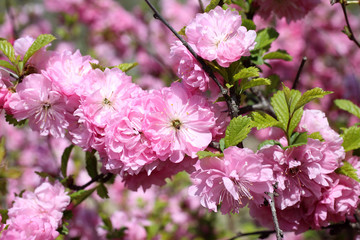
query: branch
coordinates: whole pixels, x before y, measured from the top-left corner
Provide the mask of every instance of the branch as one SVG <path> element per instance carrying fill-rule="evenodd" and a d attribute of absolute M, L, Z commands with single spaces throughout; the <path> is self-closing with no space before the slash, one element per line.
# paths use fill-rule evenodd
<path fill-rule="evenodd" d="M 202 0 L 198 0 L 201 12 L 203 13 L 205 10 Z"/>
<path fill-rule="evenodd" d="M 283 238 L 283 231 L 280 229 L 276 213 L 275 203 L 274 196 L 276 193 L 275 194 L 275 190 L 277 187 L 275 183 L 274 188 L 274 192 L 270 192 L 266 194 L 270 197 L 269 205 L 270 204 L 271 211 L 273 219 L 276 235 L 276 239 L 278 240 L 282 240 Z"/>
<path fill-rule="evenodd" d="M 255 235 L 260 235 L 259 237 L 260 239 L 264 239 L 268 237 L 270 236 L 268 235 L 275 233 L 275 230 L 266 230 L 262 231 L 259 231 L 247 233 L 241 233 L 241 232 L 239 233 L 235 236 L 227 240 L 234 240 L 241 237 Z"/>
<path fill-rule="evenodd" d="M 220 89 L 222 94 L 224 97 L 227 103 L 227 105 L 230 111 L 232 119 L 233 118 L 239 116 L 239 112 L 237 104 L 235 100 L 231 98 L 228 94 L 228 90 L 222 86 L 212 70 L 206 63 L 204 59 L 199 56 L 193 49 L 177 32 L 161 15 L 156 9 L 149 1 L 150 0 L 145 0 L 145 1 L 152 10 L 154 13 L 154 18 L 159 20 L 177 37 L 193 56 L 201 65 L 204 71 L 208 74 L 211 79 L 213 79 Z"/>
<path fill-rule="evenodd" d="M 344 14 L 347 26 L 348 33 L 346 33 L 348 36 L 350 40 L 352 40 L 360 49 L 360 44 L 356 39 L 352 30 L 348 17 L 346 9 L 346 5 L 345 4 L 347 3 L 341 2 L 341 6 Z"/>
<path fill-rule="evenodd" d="M 85 184 L 80 186 L 76 185 L 71 182 L 69 183 L 68 188 L 70 188 L 72 190 L 78 191 L 84 189 L 89 186 L 93 183 L 95 182 L 99 182 L 104 183 L 110 180 L 113 176 L 113 174 L 111 173 L 104 174 L 102 173 L 93 178 L 88 182 Z"/>
<path fill-rule="evenodd" d="M 307 60 L 307 58 L 305 55 L 302 59 L 301 63 L 299 68 L 295 79 L 293 84 L 292 89 L 296 89 L 299 82 L 301 73 L 305 64 Z"/>

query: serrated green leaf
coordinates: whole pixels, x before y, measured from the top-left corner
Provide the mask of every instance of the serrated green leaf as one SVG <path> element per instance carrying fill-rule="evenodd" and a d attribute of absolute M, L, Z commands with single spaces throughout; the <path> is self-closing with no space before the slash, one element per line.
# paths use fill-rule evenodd
<path fill-rule="evenodd" d="M 256 50 L 264 48 L 269 48 L 272 42 L 277 39 L 279 35 L 277 31 L 273 28 L 265 28 L 267 29 L 263 29 L 257 32 L 257 36 L 255 41 L 258 43 L 255 46 L 254 50 Z"/>
<path fill-rule="evenodd" d="M 227 148 L 231 146 L 235 146 L 245 139 L 250 131 L 252 127 L 251 122 L 251 118 L 244 116 L 240 116 L 232 119 L 229 124 L 226 130 L 225 135 L 225 147 Z"/>
<path fill-rule="evenodd" d="M 12 115 L 8 114 L 6 114 L 5 117 L 6 122 L 7 122 L 12 125 L 16 127 L 20 127 L 24 125 L 25 125 L 25 124 L 27 120 L 28 119 L 20 120 L 22 121 L 17 121 L 17 119 L 15 119 Z"/>
<path fill-rule="evenodd" d="M 250 5 L 247 1 L 241 0 L 232 0 L 231 2 L 234 4 L 238 5 L 240 7 L 246 12 L 248 12 L 250 9 Z M 245 20 L 244 18 L 243 21 Z"/>
<path fill-rule="evenodd" d="M 7 61 L 1 60 L 0 61 L 0 66 L 4 67 L 10 70 L 15 73 L 17 73 L 16 67 Z"/>
<path fill-rule="evenodd" d="M 97 160 L 94 154 L 95 153 L 90 152 L 86 152 L 86 169 L 88 173 L 91 178 L 96 178 L 94 177 L 98 176 L 97 167 Z"/>
<path fill-rule="evenodd" d="M 250 116 L 252 120 L 252 126 L 256 127 L 259 130 L 264 128 L 277 126 L 280 123 L 276 119 L 271 116 L 270 115 L 263 112 L 255 111 L 256 112 L 252 112 Z"/>
<path fill-rule="evenodd" d="M 301 120 L 303 113 L 303 108 L 300 108 L 296 110 L 292 115 L 289 123 L 287 132 L 288 136 L 292 136 L 291 135 L 295 129 L 298 125 Z"/>
<path fill-rule="evenodd" d="M 24 65 L 25 65 L 30 58 L 39 50 L 47 45 L 56 39 L 53 35 L 49 34 L 42 34 L 40 35 L 39 35 L 30 47 L 25 54 L 23 59 Z"/>
<path fill-rule="evenodd" d="M 15 51 L 13 46 L 12 45 L 12 44 L 5 40 L 1 40 L 0 43 L 0 51 L 13 63 L 14 63 L 16 59 L 15 56 Z"/>
<path fill-rule="evenodd" d="M 349 177 L 357 181 L 358 182 L 360 182 L 360 180 L 357 174 L 357 170 L 349 163 L 350 162 L 344 161 L 344 165 L 334 171 L 338 174 L 344 175 Z"/>
<path fill-rule="evenodd" d="M 292 57 L 284 50 L 276 50 L 278 51 L 268 53 L 265 55 L 263 57 L 264 60 L 269 59 L 281 59 L 287 61 L 291 61 L 292 59 Z"/>
<path fill-rule="evenodd" d="M 265 90 L 265 92 L 266 96 L 270 95 L 273 92 L 278 89 L 279 89 L 280 81 L 280 77 L 278 75 L 274 74 L 267 77 L 270 79 L 271 83 L 271 85 L 267 86 Z"/>
<path fill-rule="evenodd" d="M 92 68 L 92 69 L 96 70 L 94 69 L 100 69 L 101 71 L 105 71 L 106 67 L 104 67 L 99 64 L 90 62 L 90 64 Z"/>
<path fill-rule="evenodd" d="M 56 230 L 62 235 L 68 235 L 69 234 L 69 230 L 66 226 L 66 223 L 63 223 L 62 226 L 61 226 Z"/>
<path fill-rule="evenodd" d="M 287 101 L 288 102 L 288 106 L 290 106 L 290 115 L 295 114 L 293 113 L 299 109 L 297 108 L 296 107 L 297 103 L 299 102 L 302 96 L 300 91 L 292 89 L 290 92 L 289 97 Z M 285 89 L 287 89 L 286 87 Z"/>
<path fill-rule="evenodd" d="M 246 27 L 247 30 L 256 30 L 256 26 L 255 24 L 252 20 L 248 19 L 243 19 L 242 22 L 242 26 Z"/>
<path fill-rule="evenodd" d="M 220 150 L 223 152 L 225 148 L 225 139 L 223 138 L 219 140 Z"/>
<path fill-rule="evenodd" d="M 324 96 L 332 93 L 334 92 L 328 91 L 324 91 L 320 88 L 315 88 L 310 90 L 309 90 L 304 93 L 301 98 L 298 102 L 295 107 L 295 109 L 302 107 L 309 102 L 315 99 L 324 97 Z"/>
<path fill-rule="evenodd" d="M 9 218 L 8 214 L 8 210 L 6 209 L 0 209 L 0 214 L 2 218 L 1 222 L 2 224 L 6 224 L 7 219 Z"/>
<path fill-rule="evenodd" d="M 64 149 L 64 151 L 61 157 L 61 172 L 64 178 L 65 177 L 67 176 L 67 167 L 71 152 L 74 146 L 72 143 L 71 145 Z"/>
<path fill-rule="evenodd" d="M 208 12 L 213 9 L 219 4 L 220 0 L 211 0 L 211 1 L 207 7 L 205 8 L 205 12 Z"/>
<path fill-rule="evenodd" d="M 290 138 L 290 145 L 286 147 L 286 149 L 288 148 L 301 146 L 307 144 L 308 140 L 308 136 L 307 132 L 301 132 L 303 133 L 295 132 L 295 134 L 294 132 Z"/>
<path fill-rule="evenodd" d="M 110 69 L 115 68 L 117 68 L 124 72 L 126 72 L 137 66 L 139 64 L 136 62 L 132 63 L 125 63 L 114 66 L 109 67 Z"/>
<path fill-rule="evenodd" d="M 196 153 L 198 154 L 197 155 L 199 159 L 201 159 L 209 157 L 222 157 L 225 155 L 222 153 L 215 153 L 207 151 L 200 151 Z"/>
<path fill-rule="evenodd" d="M 265 146 L 268 145 L 274 146 L 272 145 L 277 145 L 281 147 L 282 147 L 281 143 L 277 141 L 273 140 L 265 140 L 265 141 L 260 144 L 259 143 L 258 150 L 259 150 Z"/>
<path fill-rule="evenodd" d="M 78 205 L 79 204 L 92 194 L 97 188 L 98 187 L 95 187 L 89 190 L 80 190 L 76 192 L 75 192 L 70 195 L 71 201 L 74 205 Z"/>
<path fill-rule="evenodd" d="M 105 230 L 110 231 L 110 233 L 113 229 L 112 223 L 109 217 L 103 213 L 100 213 L 100 216 L 104 224 L 105 228 Z"/>
<path fill-rule="evenodd" d="M 259 75 L 259 69 L 255 67 L 251 67 L 247 68 L 244 68 L 240 70 L 240 72 L 234 75 L 233 78 L 236 81 L 240 79 L 243 79 L 251 77 L 258 77 Z"/>
<path fill-rule="evenodd" d="M 346 152 L 356 149 L 360 148 L 360 128 L 356 126 L 354 126 L 345 130 L 343 134 L 342 133 L 343 142 L 342 146 L 343 146 Z"/>
<path fill-rule="evenodd" d="M 308 137 L 308 138 L 315 139 L 322 141 L 324 141 L 324 140 L 321 134 L 319 133 L 321 132 L 313 132 L 315 133 L 311 133 Z"/>
<path fill-rule="evenodd" d="M 100 183 L 97 188 L 97 192 L 98 196 L 102 198 L 102 199 L 106 199 L 109 198 L 108 193 L 108 191 L 106 187 L 103 183 Z"/>
<path fill-rule="evenodd" d="M 271 81 L 269 79 L 265 78 L 255 78 L 257 79 L 252 79 L 248 81 L 246 80 L 242 80 L 240 84 L 240 88 L 244 91 L 253 87 L 264 85 L 270 85 L 271 83 Z"/>
<path fill-rule="evenodd" d="M 360 118 L 360 108 L 352 102 L 348 100 L 342 99 L 337 99 L 334 101 L 336 106 L 343 110 L 348 112 L 359 118 Z"/>
<path fill-rule="evenodd" d="M 279 91 L 275 93 L 271 99 L 271 105 L 272 105 L 277 118 L 279 122 L 279 125 L 277 125 L 285 131 L 287 131 L 287 126 L 290 118 L 288 105 L 286 99 L 284 91 Z"/>

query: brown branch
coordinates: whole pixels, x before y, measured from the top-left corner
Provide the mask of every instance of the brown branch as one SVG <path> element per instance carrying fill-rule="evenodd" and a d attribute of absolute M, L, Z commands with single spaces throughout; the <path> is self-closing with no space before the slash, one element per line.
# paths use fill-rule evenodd
<path fill-rule="evenodd" d="M 104 183 L 110 180 L 113 176 L 113 174 L 112 173 L 108 173 L 106 174 L 102 173 L 93 178 L 88 182 L 83 185 L 80 186 L 73 184 L 73 179 L 70 179 L 70 182 L 69 182 L 67 187 L 73 190 L 77 191 L 82 190 L 86 188 L 92 184 L 92 183 L 97 182 Z"/>
<path fill-rule="evenodd" d="M 298 85 L 300 78 L 301 73 L 305 64 L 307 60 L 307 58 L 305 55 L 302 59 L 301 63 L 298 70 L 297 74 L 293 83 L 292 89 L 296 89 Z"/>
<path fill-rule="evenodd" d="M 345 20 L 347 25 L 347 29 L 349 34 L 347 34 L 350 40 L 352 40 L 360 49 L 360 44 L 356 39 L 351 27 L 348 17 L 346 9 L 346 3 L 342 2 L 341 1 L 341 5 L 345 18 Z"/>
<path fill-rule="evenodd" d="M 260 239 L 264 239 L 268 237 L 272 234 L 275 233 L 275 230 L 266 230 L 262 231 L 258 231 L 247 233 L 241 233 L 241 232 L 239 233 L 235 236 L 227 240 L 234 240 L 241 237 L 256 235 L 260 235 L 259 237 Z"/>

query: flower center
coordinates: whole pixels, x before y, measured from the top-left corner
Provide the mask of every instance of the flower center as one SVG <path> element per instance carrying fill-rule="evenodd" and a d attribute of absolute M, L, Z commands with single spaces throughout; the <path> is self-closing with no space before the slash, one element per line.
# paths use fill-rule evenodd
<path fill-rule="evenodd" d="M 50 107 L 51 109 L 51 103 L 47 102 L 44 102 L 42 106 L 43 110 L 47 111 Z"/>
<path fill-rule="evenodd" d="M 111 101 L 109 99 L 105 98 L 103 101 L 103 105 L 107 105 L 111 106 Z"/>
<path fill-rule="evenodd" d="M 182 124 L 180 121 L 181 120 L 176 119 L 174 120 L 172 120 L 172 125 L 171 123 L 172 127 L 173 127 L 178 130 L 180 130 L 180 128 Z"/>

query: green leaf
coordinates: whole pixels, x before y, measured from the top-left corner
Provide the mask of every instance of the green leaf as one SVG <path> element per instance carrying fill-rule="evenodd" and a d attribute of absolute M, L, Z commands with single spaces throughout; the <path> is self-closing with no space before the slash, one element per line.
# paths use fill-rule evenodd
<path fill-rule="evenodd" d="M 61 226 L 56 230 L 62 235 L 68 235 L 69 234 L 69 230 L 66 226 L 66 223 L 63 223 L 62 226 Z"/>
<path fill-rule="evenodd" d="M 64 151 L 61 157 L 61 172 L 64 178 L 65 177 L 67 176 L 67 167 L 71 152 L 74 146 L 72 143 L 71 145 L 64 149 Z"/>
<path fill-rule="evenodd" d="M 287 131 L 287 127 L 289 120 L 290 117 L 289 112 L 289 108 L 286 100 L 284 91 L 279 91 L 275 93 L 271 99 L 271 105 L 272 105 L 276 115 L 279 122 L 279 125 L 277 125 L 285 131 Z"/>
<path fill-rule="evenodd" d="M 39 50 L 43 47 L 47 45 L 56 39 L 53 35 L 49 34 L 42 34 L 37 37 L 37 38 L 33 43 L 25 54 L 23 60 L 24 64 L 26 64 L 29 59 Z"/>
<path fill-rule="evenodd" d="M 96 178 L 94 177 L 98 176 L 97 167 L 97 160 L 94 154 L 95 153 L 90 152 L 86 152 L 86 169 L 88 173 L 91 178 Z"/>
<path fill-rule="evenodd" d="M 186 35 L 185 31 L 187 26 L 184 26 L 179 32 L 178 30 L 178 34 L 181 35 L 185 36 Z"/>
<path fill-rule="evenodd" d="M 7 61 L 1 60 L 0 61 L 0 66 L 4 67 L 10 70 L 15 73 L 17 73 L 16 67 Z"/>
<path fill-rule="evenodd" d="M 9 218 L 8 214 L 8 210 L 6 209 L 0 209 L 0 214 L 2 218 L 1 222 L 2 224 L 6 224 L 6 220 Z"/>
<path fill-rule="evenodd" d="M 2 177 L 13 179 L 16 179 L 21 177 L 22 173 L 23 172 L 19 169 L 14 167 L 10 168 L 7 168 L 6 171 L 5 171 L 1 173 Z"/>
<path fill-rule="evenodd" d="M 268 145 L 274 146 L 272 145 L 277 145 L 281 147 L 282 147 L 281 143 L 277 141 L 273 140 L 265 140 L 265 141 L 261 143 L 258 147 L 258 151 L 259 150 L 265 146 Z"/>
<path fill-rule="evenodd" d="M 350 162 L 344 161 L 344 165 L 334 171 L 338 174 L 344 175 L 353 179 L 357 181 L 358 182 L 360 182 L 360 180 L 357 174 L 357 170 L 349 163 Z"/>
<path fill-rule="evenodd" d="M 303 108 L 300 108 L 296 110 L 293 114 L 290 120 L 290 122 L 287 130 L 288 136 L 291 136 L 293 132 L 298 125 L 301 120 L 303 113 Z"/>
<path fill-rule="evenodd" d="M 65 210 L 63 213 L 63 218 L 66 220 L 71 220 L 73 217 L 73 212 L 70 210 Z"/>
<path fill-rule="evenodd" d="M 6 155 L 5 141 L 5 137 L 1 137 L 0 140 L 0 166 L 4 166 L 3 165 L 2 163 Z"/>
<path fill-rule="evenodd" d="M 276 50 L 278 51 L 268 53 L 265 55 L 263 57 L 264 60 L 269 59 L 281 59 L 287 61 L 291 61 L 292 59 L 292 57 L 284 50 Z"/>
<path fill-rule="evenodd" d="M 97 188 L 98 187 L 95 187 L 89 190 L 80 190 L 71 194 L 70 197 L 71 197 L 71 201 L 74 205 L 78 205 L 79 204 L 92 194 Z"/>
<path fill-rule="evenodd" d="M 12 115 L 8 114 L 6 114 L 5 117 L 6 122 L 7 122 L 12 125 L 16 127 L 20 127 L 24 125 L 25 125 L 25 124 L 27 120 L 28 119 L 20 120 L 22 121 L 17 121 L 17 119 L 15 119 Z"/>
<path fill-rule="evenodd" d="M 255 46 L 254 50 L 263 49 L 261 48 L 266 48 L 270 47 L 271 43 L 278 38 L 279 35 L 277 31 L 273 28 L 265 28 L 267 29 L 263 29 L 257 32 L 257 36 L 255 41 L 257 42 L 256 46 Z"/>
<path fill-rule="evenodd" d="M 247 30 L 256 30 L 256 26 L 254 22 L 251 20 L 247 19 L 243 19 L 242 22 L 242 26 L 246 27 Z"/>
<path fill-rule="evenodd" d="M 110 67 L 109 67 L 110 69 L 115 68 L 117 68 L 124 72 L 126 72 L 130 70 L 139 64 L 136 62 L 132 63 L 125 63 Z"/>
<path fill-rule="evenodd" d="M 257 79 L 252 79 L 249 81 L 245 80 L 245 79 L 241 81 L 240 86 L 241 90 L 244 91 L 250 88 L 263 85 L 270 85 L 271 83 L 271 81 L 269 79 L 265 78 L 255 78 Z"/>
<path fill-rule="evenodd" d="M 322 141 L 324 141 L 324 140 L 321 134 L 319 133 L 321 132 L 313 132 L 315 133 L 310 133 L 312 134 L 308 135 L 308 138 L 315 139 Z"/>
<path fill-rule="evenodd" d="M 90 62 L 90 64 L 93 70 L 94 69 L 100 69 L 101 71 L 105 71 L 106 68 L 102 66 L 99 64 Z"/>
<path fill-rule="evenodd" d="M 222 153 L 215 153 L 207 151 L 199 151 L 198 153 L 197 151 L 198 158 L 201 159 L 209 157 L 222 157 L 225 155 Z"/>
<path fill-rule="evenodd" d="M 251 122 L 251 118 L 244 116 L 240 116 L 232 119 L 229 124 L 226 130 L 225 135 L 225 147 L 235 146 L 245 139 L 250 131 L 252 127 Z"/>
<path fill-rule="evenodd" d="M 360 108 L 352 102 L 348 100 L 342 99 L 338 99 L 334 101 L 336 106 L 343 110 L 348 112 L 359 118 L 360 118 Z"/>
<path fill-rule="evenodd" d="M 324 97 L 324 96 L 332 93 L 334 92 L 328 91 L 324 91 L 320 88 L 316 88 L 309 90 L 305 92 L 297 103 L 295 107 L 295 109 L 302 107 L 309 102 L 315 99 Z"/>
<path fill-rule="evenodd" d="M 270 79 L 271 83 L 271 85 L 267 86 L 265 90 L 265 92 L 266 96 L 270 95 L 272 93 L 278 89 L 279 89 L 280 81 L 280 77 L 278 75 L 274 74 L 267 77 Z"/>
<path fill-rule="evenodd" d="M 253 111 L 250 116 L 252 120 L 252 126 L 256 127 L 259 130 L 264 128 L 277 126 L 280 123 L 277 120 L 268 114 L 264 113 L 265 112 Z"/>
<path fill-rule="evenodd" d="M 303 133 L 295 132 L 290 138 L 290 145 L 286 147 L 286 149 L 288 148 L 301 146 L 307 144 L 308 135 L 307 132 L 301 132 Z"/>
<path fill-rule="evenodd" d="M 259 69 L 255 67 L 248 67 L 250 68 L 245 68 L 240 70 L 240 72 L 234 75 L 233 78 L 235 81 L 241 79 L 252 77 L 258 77 L 259 75 Z"/>
<path fill-rule="evenodd" d="M 343 142 L 342 146 L 343 146 L 346 152 L 360 148 L 360 128 L 356 126 L 352 126 L 344 131 L 343 135 L 342 133 Z"/>
<path fill-rule="evenodd" d="M 111 232 L 113 229 L 112 223 L 109 217 L 110 216 L 105 215 L 104 213 L 100 213 L 100 216 L 104 224 L 104 229 Z"/>
<path fill-rule="evenodd" d="M 223 152 L 225 148 L 225 139 L 223 138 L 219 140 L 220 148 L 221 151 Z"/>
<path fill-rule="evenodd" d="M 108 191 L 106 187 L 103 183 L 100 183 L 97 188 L 97 192 L 98 196 L 102 198 L 102 199 L 106 199 L 109 198 L 108 193 Z"/>
<path fill-rule="evenodd" d="M 13 63 L 14 63 L 16 59 L 15 56 L 15 51 L 13 46 L 12 45 L 12 44 L 5 40 L 1 40 L 0 43 L 0 51 Z"/>
<path fill-rule="evenodd" d="M 208 12 L 213 9 L 219 4 L 220 0 L 211 0 L 211 1 L 207 7 L 206 6 L 205 12 Z"/>

